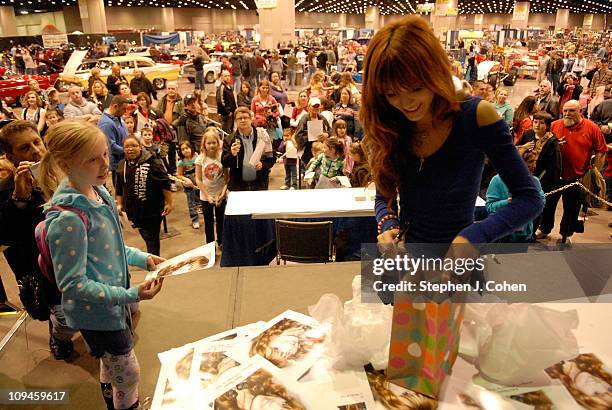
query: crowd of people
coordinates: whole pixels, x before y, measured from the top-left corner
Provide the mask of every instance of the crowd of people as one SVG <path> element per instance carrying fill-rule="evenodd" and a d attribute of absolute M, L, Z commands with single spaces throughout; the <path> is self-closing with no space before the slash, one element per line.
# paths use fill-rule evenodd
<path fill-rule="evenodd" d="M 458 87 L 452 76 L 456 67 L 424 20 L 412 16 L 382 28 L 367 47 L 327 42 L 318 55 L 297 45 L 285 64 L 275 52 L 267 61 L 247 47 L 239 56 L 235 50 L 221 71 L 215 95 L 217 121 L 210 112 L 200 82 L 191 93 L 180 95 L 177 82 L 168 82 L 166 93 L 160 96 L 140 71 L 128 82 L 117 64 L 106 80 L 93 68 L 86 99 L 80 86 L 70 86 L 66 105 L 61 103 L 57 92 L 41 90 L 35 79 L 30 82 L 19 117 L 6 105 L 1 108 L 5 121 L 0 140 L 0 244 L 10 246 L 4 253 L 22 288 L 24 303 L 29 310 L 36 307 L 25 293 L 33 275 L 41 280 L 48 312 L 41 308 L 36 316 L 50 321 L 50 347 L 55 359 L 67 359 L 73 351 L 72 336 L 78 329 L 101 364 L 101 388 L 108 408 L 137 408 L 139 368 L 134 352 L 129 321 L 140 300 L 154 298 L 163 282 L 151 279 L 132 287 L 127 264 L 151 270 L 161 261 L 160 226 L 164 217 L 174 210 L 177 185 L 181 186 L 187 201 L 189 222 L 194 229 L 200 229 L 199 214 L 203 213 L 205 242 L 222 245 L 224 216 L 228 192 L 270 189 L 270 172 L 277 162 L 283 164 L 286 179 L 280 189 L 341 187 L 345 176 L 355 188 L 377 183 L 376 212 L 380 244 L 394 244 L 402 231 L 406 242 L 470 245 L 492 242 L 528 242 L 547 237 L 553 229 L 556 206 L 562 197 L 564 214 L 559 228 L 563 244 L 579 229 L 577 222 L 582 204 L 580 188 L 574 186 L 544 198 L 543 194 L 582 179 L 590 169 L 602 170 L 612 131 L 612 74 L 607 67 L 607 54 L 599 55 L 587 89 L 577 81 L 589 75 L 580 50 L 572 67 L 561 80 L 552 69 L 534 96 L 527 96 L 516 109 L 507 102 L 508 90 L 473 80 Z M 42 223 L 55 277 L 39 275 L 36 225 Z M 140 233 L 148 252 L 124 245 L 120 216 L 123 212 Z M 488 218 L 474 225 L 474 204 L 481 179 L 485 182 Z M 300 72 L 307 82 L 293 102 L 287 92 Z M 362 90 L 353 80 L 351 67 L 365 70 Z M 474 61 L 469 60 L 465 79 L 472 80 Z M 612 160 L 608 153 L 607 179 L 612 177 Z M 482 168 L 495 170 L 496 175 L 482 175 Z M 110 371 L 116 361 L 122 364 L 120 372 Z M 605 91 L 597 102 L 599 87 Z"/>

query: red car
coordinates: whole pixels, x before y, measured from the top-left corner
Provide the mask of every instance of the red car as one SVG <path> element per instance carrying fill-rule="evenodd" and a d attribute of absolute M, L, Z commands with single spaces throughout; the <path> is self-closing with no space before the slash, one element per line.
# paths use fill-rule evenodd
<path fill-rule="evenodd" d="M 28 83 L 29 79 L 35 79 L 39 82 L 40 88 L 44 90 L 53 87 L 61 72 L 62 68 L 51 62 L 42 60 L 39 69 L 42 74 L 32 75 L 22 75 L 14 74 L 9 71 L 0 74 L 0 99 L 4 99 L 8 105 L 16 105 L 21 97 L 29 90 Z"/>

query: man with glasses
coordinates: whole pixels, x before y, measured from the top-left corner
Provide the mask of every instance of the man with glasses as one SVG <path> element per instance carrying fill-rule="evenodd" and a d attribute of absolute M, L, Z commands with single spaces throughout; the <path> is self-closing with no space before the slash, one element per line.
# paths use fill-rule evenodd
<path fill-rule="evenodd" d="M 237 127 L 235 132 L 225 138 L 223 145 L 222 163 L 224 167 L 229 169 L 229 177 L 228 190 L 233 191 L 246 191 L 267 190 L 269 181 L 270 170 L 275 162 L 272 152 L 272 146 L 270 137 L 264 129 L 254 127 L 252 123 L 253 113 L 246 107 L 241 107 L 235 110 L 236 123 Z M 263 150 L 258 150 L 258 144 L 263 144 Z"/>

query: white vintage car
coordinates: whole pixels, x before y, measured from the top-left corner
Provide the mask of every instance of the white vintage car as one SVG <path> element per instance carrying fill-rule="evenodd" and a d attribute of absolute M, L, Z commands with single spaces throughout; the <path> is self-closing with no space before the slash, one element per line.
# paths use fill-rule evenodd
<path fill-rule="evenodd" d="M 157 90 L 165 88 L 167 81 L 173 81 L 179 79 L 180 67 L 175 64 L 155 63 L 151 58 L 135 55 L 127 55 L 125 56 L 105 57 L 98 60 L 96 66 L 100 68 L 101 72 L 101 78 L 105 81 L 108 76 L 111 75 L 111 67 L 116 63 L 120 65 L 122 74 L 130 81 L 133 77 L 133 70 L 140 69 L 153 84 Z M 90 76 L 90 72 L 84 71 L 78 69 L 81 65 L 84 55 L 75 51 L 64 68 L 64 72 L 60 76 L 60 80 L 65 83 L 77 83 L 86 89 L 88 86 L 88 80 Z"/>

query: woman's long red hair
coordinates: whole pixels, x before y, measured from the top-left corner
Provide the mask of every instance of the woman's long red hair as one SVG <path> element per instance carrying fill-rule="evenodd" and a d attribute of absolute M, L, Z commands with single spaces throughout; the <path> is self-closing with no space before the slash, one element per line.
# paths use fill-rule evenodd
<path fill-rule="evenodd" d="M 429 88 L 434 94 L 432 105 L 434 121 L 453 116 L 459 111 L 459 105 L 451 74 L 449 61 L 446 53 L 425 20 L 417 16 L 410 16 L 385 26 L 371 40 L 365 60 L 361 110 L 359 114 L 365 131 L 364 141 L 371 168 L 378 191 L 390 200 L 395 199 L 400 180 L 398 165 L 406 154 L 415 124 L 408 119 L 388 102 L 386 95 L 417 87 Z"/>

